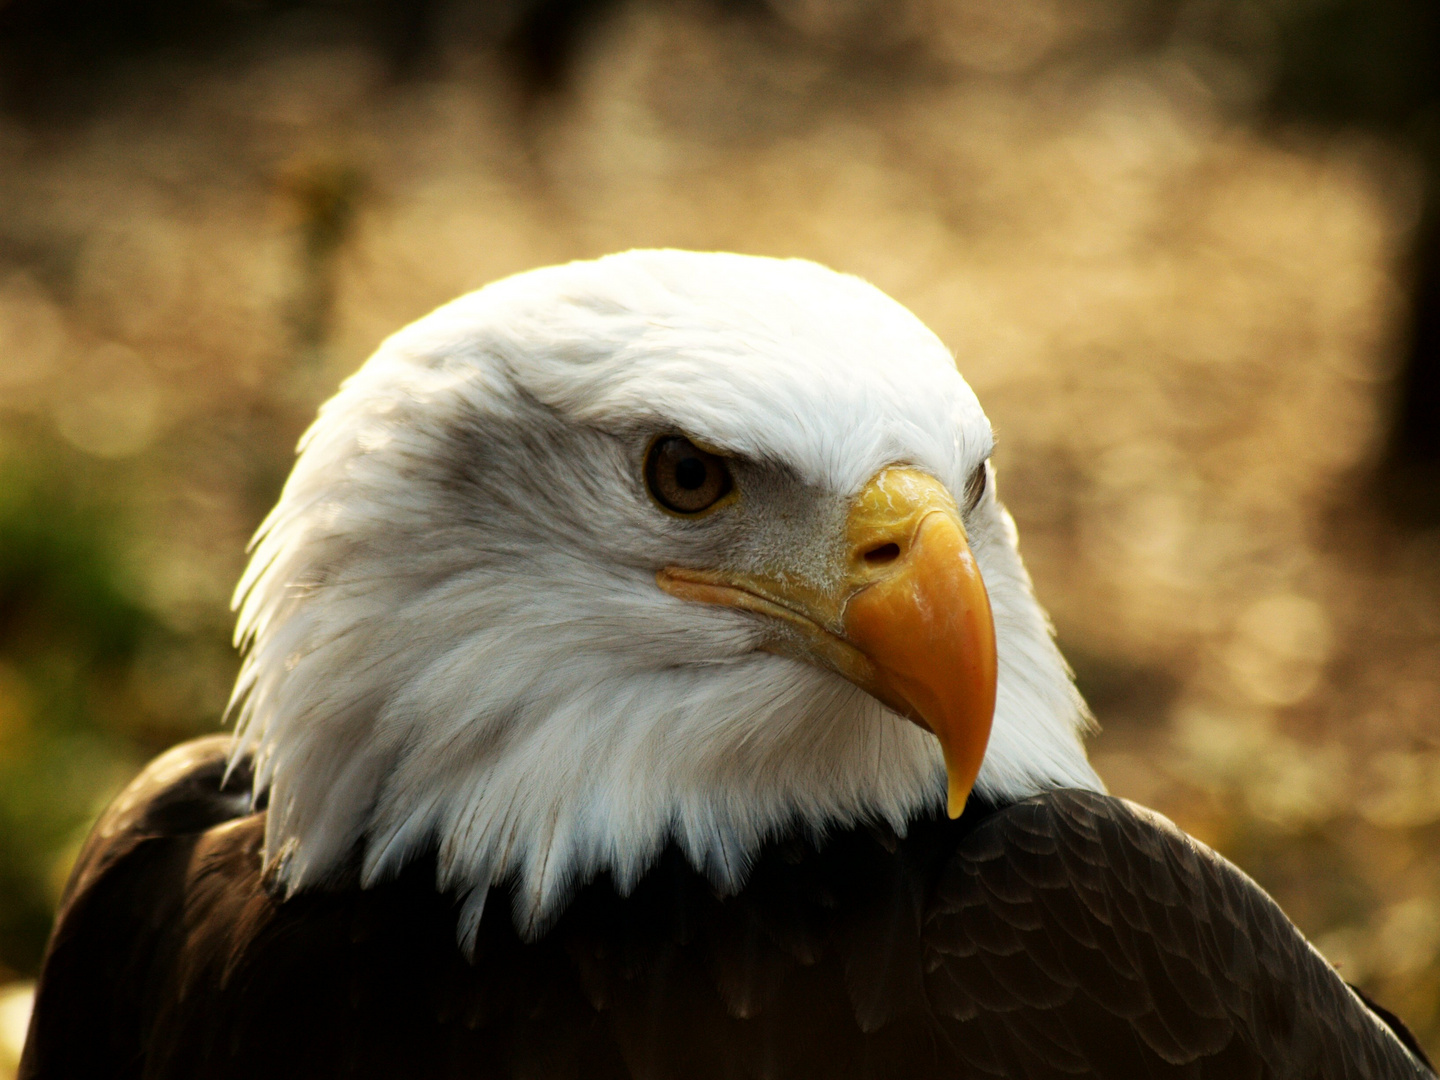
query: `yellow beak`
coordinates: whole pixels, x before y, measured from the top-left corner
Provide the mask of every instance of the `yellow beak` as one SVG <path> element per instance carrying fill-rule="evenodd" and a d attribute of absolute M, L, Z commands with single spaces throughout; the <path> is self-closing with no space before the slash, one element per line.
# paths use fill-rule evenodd
<path fill-rule="evenodd" d="M 774 633 L 766 647 L 832 669 L 938 737 L 948 769 L 948 815 L 960 816 L 983 759 L 994 713 L 997 679 L 995 632 L 988 596 L 953 499 L 937 480 L 912 468 L 890 467 L 879 473 L 854 500 L 846 523 L 843 567 L 835 583 L 815 584 L 783 573 L 752 574 L 670 567 L 656 574 L 659 587 L 680 598 L 729 606 L 772 617 Z"/>

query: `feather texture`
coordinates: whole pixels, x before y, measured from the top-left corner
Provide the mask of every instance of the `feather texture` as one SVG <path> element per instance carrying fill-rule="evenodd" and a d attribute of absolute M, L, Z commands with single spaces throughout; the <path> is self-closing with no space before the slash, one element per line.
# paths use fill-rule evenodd
<path fill-rule="evenodd" d="M 360 847 L 365 886 L 390 878 L 421 851 L 438 850 L 437 886 L 485 904 L 490 884 L 514 876 L 513 914 L 525 935 L 540 934 L 576 887 L 603 871 L 627 889 L 671 841 L 723 891 L 737 889 L 762 842 L 799 819 L 817 827 L 881 819 L 897 830 L 943 797 L 943 768 L 935 741 L 832 673 L 757 650 L 763 631 L 748 614 L 676 600 L 655 587 L 654 572 L 668 564 L 785 570 L 824 581 L 833 571 L 843 514 L 856 492 L 881 466 L 909 462 L 939 477 L 958 498 L 993 446 L 990 425 L 942 344 L 911 314 L 868 284 L 806 262 L 667 251 L 633 253 L 521 274 L 457 300 L 392 337 L 320 412 L 236 593 L 244 665 L 234 693 L 238 751 L 255 757 L 254 791 L 269 798 L 265 853 L 288 892 L 330 879 Z M 997 714 L 977 793 L 1015 799 L 1054 786 L 1102 788 L 1079 743 L 1088 718 L 1016 551 L 1015 528 L 991 488 L 965 521 L 995 611 L 1000 669 Z M 732 455 L 742 498 L 732 512 L 691 523 L 657 511 L 643 488 L 641 462 L 650 438 L 675 430 Z"/>
<path fill-rule="evenodd" d="M 218 786 L 228 745 L 217 737 L 178 748 L 150 767 L 102 819 L 82 852 L 44 965 L 21 1077 L 249 1077 L 711 1078 L 750 1076 L 838 1080 L 1132 1078 L 1428 1078 L 1434 1074 L 1341 980 L 1249 878 L 1154 814 L 1092 791 L 1053 791 L 1002 809 L 976 802 L 958 823 L 927 815 L 903 838 L 881 825 L 790 835 L 763 845 L 739 894 L 722 898 L 672 845 L 623 899 L 605 877 L 584 887 L 542 940 L 525 942 L 501 906 L 486 907 L 471 963 L 453 947 L 458 905 L 435 890 L 427 858 L 374 889 L 313 890 L 283 901 L 268 889 L 260 856 L 266 818 Z"/>

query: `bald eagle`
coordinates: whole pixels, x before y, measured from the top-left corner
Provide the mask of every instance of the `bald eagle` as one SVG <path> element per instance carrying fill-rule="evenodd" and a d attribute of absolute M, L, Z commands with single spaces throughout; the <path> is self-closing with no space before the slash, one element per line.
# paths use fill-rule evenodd
<path fill-rule="evenodd" d="M 153 762 L 101 817 L 75 865 L 46 955 L 21 1072 L 24 1077 L 1042 1078 L 1433 1077 L 1404 1025 L 1348 987 L 1251 879 L 1159 816 L 1106 794 L 1081 744 L 1090 717 L 1033 592 L 993 479 L 991 425 L 941 342 L 904 308 L 864 282 L 803 261 L 645 250 L 520 274 L 450 303 L 391 337 L 319 412 L 238 587 L 236 731 L 182 745 Z"/>

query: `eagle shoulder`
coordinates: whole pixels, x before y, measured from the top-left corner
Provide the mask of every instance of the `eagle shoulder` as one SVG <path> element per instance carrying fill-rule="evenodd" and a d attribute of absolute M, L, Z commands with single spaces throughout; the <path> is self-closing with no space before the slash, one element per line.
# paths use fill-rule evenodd
<path fill-rule="evenodd" d="M 216 869 L 194 859 L 213 830 L 235 823 L 259 824 L 254 841 L 263 833 L 263 813 L 252 813 L 250 762 L 242 759 L 226 774 L 231 737 L 219 734 L 182 743 L 153 760 L 104 811 L 87 837 L 63 893 L 46 952 L 19 1075 L 23 1077 L 141 1075 L 146 1033 L 153 1030 L 161 1000 L 182 949 L 193 882 Z"/>
<path fill-rule="evenodd" d="M 247 755 L 229 769 L 228 760 L 232 742 L 230 735 L 220 734 L 198 738 L 177 745 L 153 760 L 109 805 L 93 827 L 77 859 L 61 901 L 61 918 L 71 902 L 91 887 L 96 880 L 145 840 L 201 833 L 213 826 L 248 814 L 251 809 L 251 761 Z"/>
<path fill-rule="evenodd" d="M 418 860 L 394 879 L 362 891 L 354 874 L 285 899 L 268 878 L 261 855 L 267 810 L 250 806 L 248 763 L 241 760 L 226 777 L 227 739 L 206 739 L 171 750 L 146 769 L 102 815 L 83 848 L 59 911 L 38 984 L 35 1008 L 19 1075 L 25 1079 L 93 1077 L 174 1080 L 181 1078 L 551 1075 L 541 1065 L 558 1057 L 585 1063 L 587 1076 L 624 1076 L 608 1040 L 596 1035 L 593 1010 L 565 982 L 569 968 L 559 939 L 534 949 L 521 942 L 501 910 L 483 956 L 469 964 L 456 945 L 457 902 L 437 889 L 433 855 Z"/>
<path fill-rule="evenodd" d="M 1257 884 L 1227 860 L 1149 809 L 1092 791 L 1060 790 L 1022 800 L 986 818 L 959 843 L 940 876 L 924 928 L 927 999 L 950 1032 L 951 1046 L 978 1072 L 1019 1078 L 1072 1074 L 1108 1076 L 1433 1077 L 1408 1031 L 1393 1028 L 1344 982 Z"/>
<path fill-rule="evenodd" d="M 1083 791 L 1055 791 L 1000 808 L 975 804 L 960 822 L 923 818 L 903 838 L 873 826 L 775 841 L 763 850 L 739 894 L 721 894 L 672 845 L 628 896 L 603 877 L 583 887 L 552 931 L 534 943 L 518 936 L 502 895 L 486 908 L 473 964 L 455 948 L 456 901 L 436 891 L 433 857 L 368 891 L 351 885 L 279 899 L 266 888 L 260 854 L 266 812 L 249 808 L 244 775 L 223 784 L 226 742 L 207 739 L 176 749 L 146 770 L 102 817 L 84 848 L 62 906 L 43 971 L 21 1076 L 476 1075 L 695 1076 L 976 1077 L 1434 1077 L 1383 1020 L 1349 989 L 1252 880 L 1158 815 L 1120 800 Z"/>

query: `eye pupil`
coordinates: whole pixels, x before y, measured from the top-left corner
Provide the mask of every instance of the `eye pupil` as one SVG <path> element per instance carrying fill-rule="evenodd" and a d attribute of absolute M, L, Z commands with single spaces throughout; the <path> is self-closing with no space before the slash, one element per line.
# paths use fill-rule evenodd
<path fill-rule="evenodd" d="M 645 462 L 644 476 L 651 495 L 665 509 L 681 515 L 697 515 L 718 503 L 733 490 L 733 481 L 725 459 L 701 449 L 684 437 L 671 435 L 658 438 L 652 443 Z"/>
<path fill-rule="evenodd" d="M 704 462 L 694 457 L 686 457 L 676 463 L 674 476 L 677 484 L 682 488 L 692 491 L 699 489 L 705 482 L 708 471 Z"/>

